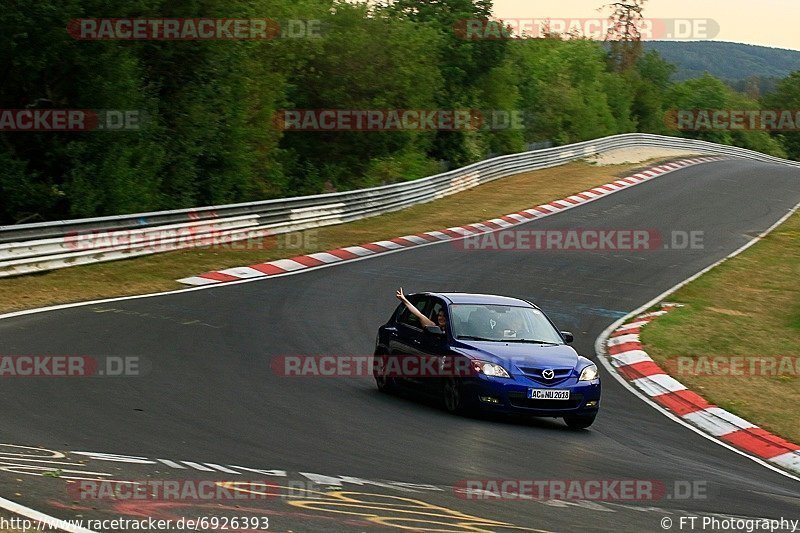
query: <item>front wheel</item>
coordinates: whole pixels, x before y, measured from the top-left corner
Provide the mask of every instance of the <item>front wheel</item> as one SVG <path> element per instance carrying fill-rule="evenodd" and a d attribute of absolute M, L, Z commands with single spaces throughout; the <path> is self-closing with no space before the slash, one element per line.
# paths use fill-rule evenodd
<path fill-rule="evenodd" d="M 564 417 L 564 420 L 568 427 L 572 429 L 584 429 L 589 427 L 595 422 L 596 415 L 583 416 L 577 415 L 573 415 Z"/>
<path fill-rule="evenodd" d="M 470 411 L 470 403 L 465 395 L 461 381 L 454 378 L 446 378 L 443 384 L 443 397 L 445 409 L 449 412 L 455 414 L 468 414 Z"/>

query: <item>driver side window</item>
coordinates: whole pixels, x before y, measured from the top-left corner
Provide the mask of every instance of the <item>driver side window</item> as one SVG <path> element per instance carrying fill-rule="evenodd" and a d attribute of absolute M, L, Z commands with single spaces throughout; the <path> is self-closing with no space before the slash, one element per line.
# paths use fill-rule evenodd
<path fill-rule="evenodd" d="M 432 299 L 429 308 L 430 312 L 425 315 L 436 325 L 439 325 L 438 316 L 440 312 L 444 312 L 446 319 L 447 319 L 447 308 L 445 304 L 441 301 L 437 299 Z M 448 325 L 449 328 L 449 320 L 447 320 Z"/>

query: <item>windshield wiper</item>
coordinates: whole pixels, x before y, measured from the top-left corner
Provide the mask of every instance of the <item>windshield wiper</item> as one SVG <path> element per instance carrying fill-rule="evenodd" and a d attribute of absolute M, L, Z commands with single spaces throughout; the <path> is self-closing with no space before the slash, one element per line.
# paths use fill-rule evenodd
<path fill-rule="evenodd" d="M 496 339 L 490 339 L 481 337 L 471 336 L 459 336 L 456 338 L 460 339 L 477 341 L 496 342 L 501 342 Z"/>
<path fill-rule="evenodd" d="M 560 343 L 551 342 L 547 341 L 540 340 L 526 339 L 505 339 L 504 342 L 515 343 L 527 343 L 531 344 L 550 345 L 559 345 Z"/>

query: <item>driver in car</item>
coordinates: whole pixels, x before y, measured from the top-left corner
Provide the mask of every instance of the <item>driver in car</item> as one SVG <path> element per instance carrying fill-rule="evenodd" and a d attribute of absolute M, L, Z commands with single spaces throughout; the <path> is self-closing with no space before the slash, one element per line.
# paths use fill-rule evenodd
<path fill-rule="evenodd" d="M 522 334 L 526 333 L 526 328 L 521 316 L 517 313 L 509 313 L 510 316 L 504 319 L 501 329 L 505 338 L 516 338 Z"/>

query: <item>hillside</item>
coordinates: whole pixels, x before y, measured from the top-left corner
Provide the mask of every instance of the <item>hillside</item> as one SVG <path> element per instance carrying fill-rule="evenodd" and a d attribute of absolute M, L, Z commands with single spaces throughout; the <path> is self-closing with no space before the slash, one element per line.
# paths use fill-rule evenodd
<path fill-rule="evenodd" d="M 698 42 L 656 41 L 646 43 L 645 48 L 657 50 L 667 61 L 679 67 L 673 79 L 678 81 L 701 76 L 706 71 L 735 85 L 751 77 L 768 78 L 783 78 L 792 72 L 800 70 L 800 51 L 789 50 L 734 43 L 706 41 Z"/>

